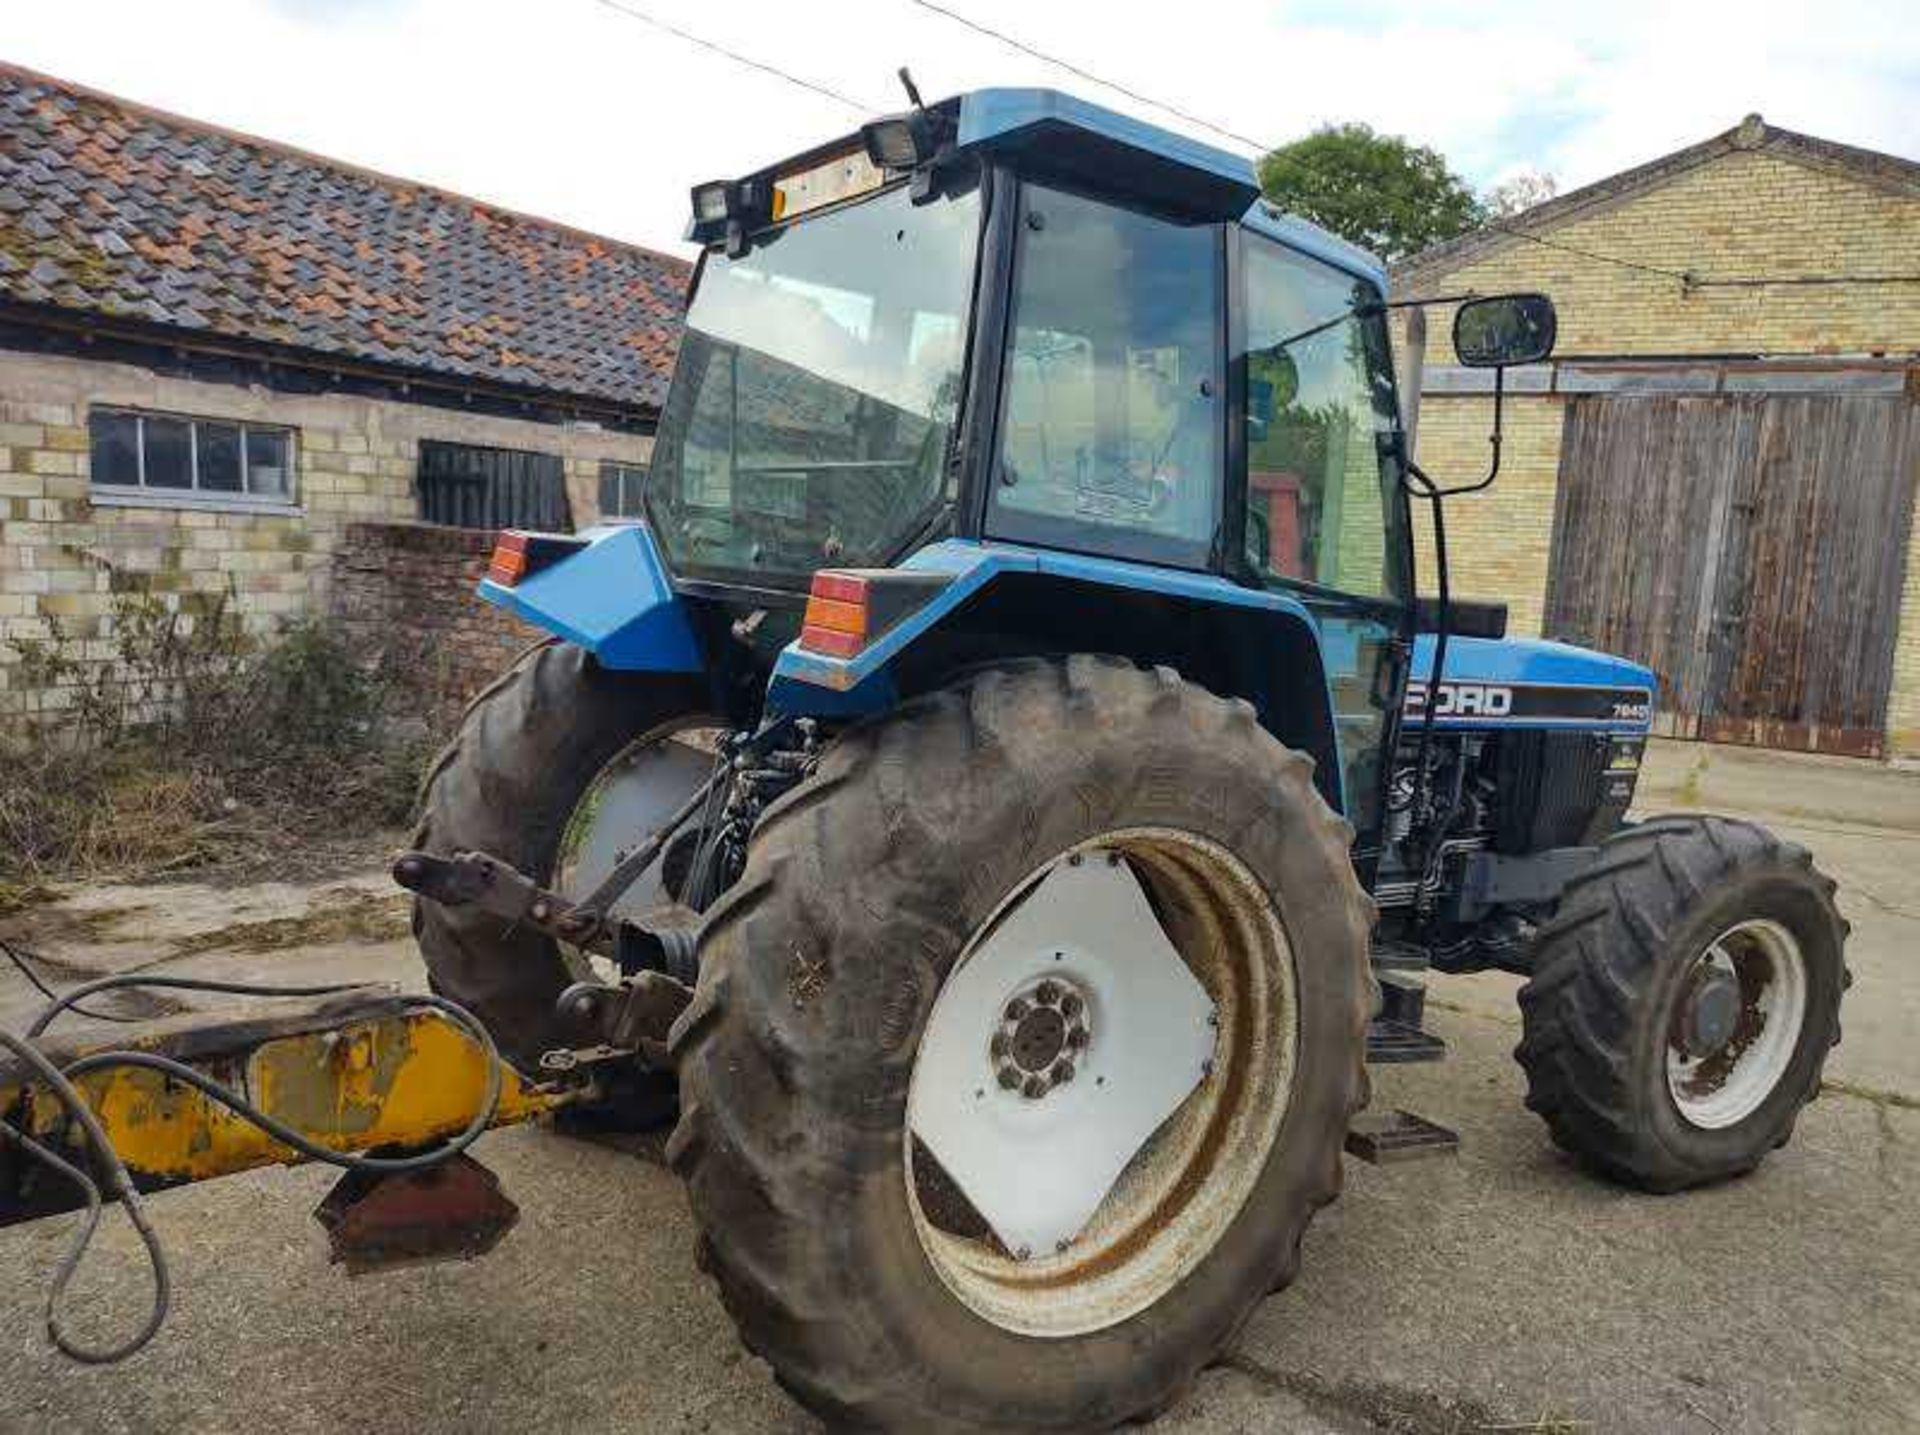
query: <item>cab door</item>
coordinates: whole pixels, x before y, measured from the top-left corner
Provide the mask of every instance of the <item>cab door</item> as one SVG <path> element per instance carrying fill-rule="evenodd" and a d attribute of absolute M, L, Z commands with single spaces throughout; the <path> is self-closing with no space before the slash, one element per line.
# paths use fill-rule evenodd
<path fill-rule="evenodd" d="M 1225 386 L 1223 226 L 1212 223 L 1182 223 L 1030 180 L 1022 185 L 1000 413 L 1000 437 L 986 504 L 987 536 L 1136 561 L 1203 570 L 1215 565 L 1221 531 Z"/>
<path fill-rule="evenodd" d="M 1405 663 L 1411 571 L 1407 505 L 1399 477 L 1398 420 L 1388 341 L 1377 290 L 1351 273 L 1250 231 L 1240 230 L 1234 252 L 1233 379 L 1240 432 L 1230 434 L 1229 502 L 1239 508 L 1237 547 L 1230 564 L 1244 581 L 1287 590 L 1305 602 L 1319 620 L 1349 809 L 1362 849 L 1373 845 L 1383 807 L 1388 747 L 1396 732 L 1397 702 Z"/>

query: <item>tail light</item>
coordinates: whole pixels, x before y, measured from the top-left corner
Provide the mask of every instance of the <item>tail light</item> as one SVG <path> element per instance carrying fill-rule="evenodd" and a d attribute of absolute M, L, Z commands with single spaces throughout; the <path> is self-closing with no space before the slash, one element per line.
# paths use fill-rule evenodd
<path fill-rule="evenodd" d="M 497 538 L 487 572 L 488 579 L 503 586 L 513 586 L 525 575 L 528 567 L 527 544 L 528 534 L 515 530 L 502 530 Z"/>
<path fill-rule="evenodd" d="M 821 570 L 813 576 L 800 639 L 801 647 L 825 655 L 844 658 L 853 656 L 865 645 L 870 635 L 869 608 L 870 581 L 865 575 Z"/>
<path fill-rule="evenodd" d="M 844 659 L 856 656 L 925 605 L 951 581 L 950 574 L 897 569 L 825 570 L 814 573 L 798 647 L 819 655 Z"/>
<path fill-rule="evenodd" d="M 587 546 L 587 540 L 568 535 L 537 533 L 504 528 L 498 534 L 486 574 L 487 579 L 499 586 L 510 587 Z"/>

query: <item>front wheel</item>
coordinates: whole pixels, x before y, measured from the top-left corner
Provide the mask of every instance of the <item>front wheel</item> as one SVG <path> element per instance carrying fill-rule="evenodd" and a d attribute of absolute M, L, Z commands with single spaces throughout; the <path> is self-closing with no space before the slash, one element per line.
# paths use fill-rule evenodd
<path fill-rule="evenodd" d="M 1539 939 L 1531 978 L 1519 993 L 1525 1033 L 1516 1055 L 1528 1075 L 1528 1105 L 1545 1119 L 1556 1142 L 1611 1178 L 1649 1190 L 1670 1191 L 1742 1174 L 1787 1140 L 1800 1109 L 1816 1094 L 1827 1052 L 1839 1039 L 1846 925 L 1833 904 L 1834 883 L 1813 867 L 1808 852 L 1752 824 L 1718 817 L 1662 817 L 1625 830 L 1606 841 L 1595 864 L 1572 883 Z"/>
<path fill-rule="evenodd" d="M 756 832 L 744 878 L 714 907 L 702 936 L 700 989 L 675 1031 L 684 1107 L 668 1154 L 688 1181 L 706 1263 L 748 1343 L 803 1402 L 830 1420 L 883 1428 L 1001 1430 L 1102 1428 L 1161 1409 L 1220 1351 L 1261 1297 L 1291 1280 L 1309 1217 L 1338 1191 L 1343 1133 L 1364 1098 L 1370 908 L 1347 857 L 1351 831 L 1314 793 L 1308 761 L 1268 737 L 1246 705 L 1220 701 L 1165 671 L 1079 657 L 989 669 L 845 735 Z"/>

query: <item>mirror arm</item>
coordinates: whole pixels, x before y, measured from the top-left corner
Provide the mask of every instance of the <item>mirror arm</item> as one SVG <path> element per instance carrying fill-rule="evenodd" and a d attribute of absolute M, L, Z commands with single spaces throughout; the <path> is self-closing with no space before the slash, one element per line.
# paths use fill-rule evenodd
<path fill-rule="evenodd" d="M 1503 433 L 1504 365 L 1494 368 L 1494 413 L 1490 437 L 1491 461 L 1487 472 L 1479 481 L 1443 488 L 1433 487 L 1431 492 L 1421 491 L 1419 495 L 1435 499 L 1478 492 L 1490 486 L 1498 476 L 1501 466 Z M 1422 472 L 1420 476 L 1431 487 L 1433 482 Z"/>

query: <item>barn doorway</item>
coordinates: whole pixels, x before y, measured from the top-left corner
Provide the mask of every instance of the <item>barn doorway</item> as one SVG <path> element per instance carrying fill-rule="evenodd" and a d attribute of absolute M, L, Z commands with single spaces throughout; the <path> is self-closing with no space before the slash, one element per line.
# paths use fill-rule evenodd
<path fill-rule="evenodd" d="M 1853 395 L 1764 394 L 1673 396 L 1604 394 L 1571 397 L 1565 415 L 1545 623 L 1547 634 L 1629 656 L 1652 666 L 1660 679 L 1658 730 L 1669 735 L 1810 751 L 1882 756 L 1902 588 L 1920 453 L 1920 403 L 1901 393 Z"/>

